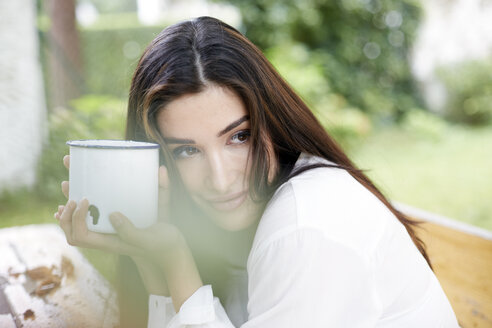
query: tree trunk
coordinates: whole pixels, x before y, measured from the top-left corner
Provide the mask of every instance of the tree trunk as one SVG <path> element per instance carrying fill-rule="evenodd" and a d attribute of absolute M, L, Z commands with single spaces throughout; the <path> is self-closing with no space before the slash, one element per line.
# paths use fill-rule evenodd
<path fill-rule="evenodd" d="M 50 96 L 49 102 L 52 107 L 63 106 L 67 106 L 70 100 L 80 96 L 83 87 L 82 68 L 82 62 L 80 52 L 80 45 L 78 32 L 76 27 L 75 12 L 75 0 L 49 0 L 47 3 L 47 10 L 49 14 L 51 22 L 51 26 L 48 35 L 50 49 L 49 54 L 49 70 L 50 80 L 49 84 Z"/>

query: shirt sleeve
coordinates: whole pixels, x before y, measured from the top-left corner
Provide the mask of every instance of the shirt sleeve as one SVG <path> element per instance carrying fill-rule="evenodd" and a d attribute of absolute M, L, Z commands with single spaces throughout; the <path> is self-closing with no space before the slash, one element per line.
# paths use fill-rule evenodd
<path fill-rule="evenodd" d="M 149 300 L 149 305 L 148 328 L 179 328 L 183 327 L 210 328 L 234 328 L 228 317 L 218 298 L 213 296 L 211 285 L 205 285 L 200 288 L 183 303 L 178 313 L 175 312 L 171 297 L 160 296 L 156 295 L 150 295 Z"/>

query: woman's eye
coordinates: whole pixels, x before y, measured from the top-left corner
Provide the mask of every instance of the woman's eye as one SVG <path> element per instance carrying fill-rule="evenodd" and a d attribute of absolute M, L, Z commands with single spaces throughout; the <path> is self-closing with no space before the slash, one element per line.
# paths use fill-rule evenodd
<path fill-rule="evenodd" d="M 241 131 L 233 135 L 231 139 L 233 144 L 240 144 L 244 143 L 248 141 L 250 136 L 250 131 L 248 130 L 243 130 L 245 131 Z"/>
<path fill-rule="evenodd" d="M 191 146 L 182 146 L 173 150 L 173 155 L 176 159 L 193 157 L 195 155 L 200 151 L 196 148 Z"/>

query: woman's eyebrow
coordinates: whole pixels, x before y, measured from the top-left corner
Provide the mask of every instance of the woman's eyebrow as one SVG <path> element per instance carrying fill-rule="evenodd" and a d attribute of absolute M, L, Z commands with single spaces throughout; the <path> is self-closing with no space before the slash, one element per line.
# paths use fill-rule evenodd
<path fill-rule="evenodd" d="M 219 137 L 223 135 L 233 129 L 238 126 L 245 121 L 249 120 L 249 115 L 246 115 L 242 117 L 228 125 L 228 126 L 217 134 L 217 137 Z"/>
<path fill-rule="evenodd" d="M 217 134 L 217 138 L 223 135 L 238 126 L 242 123 L 248 120 L 249 120 L 249 115 L 245 115 L 237 120 L 228 125 L 228 126 Z M 197 143 L 194 140 L 190 139 L 185 139 L 170 137 L 163 137 L 164 141 L 168 144 L 193 144 Z"/>

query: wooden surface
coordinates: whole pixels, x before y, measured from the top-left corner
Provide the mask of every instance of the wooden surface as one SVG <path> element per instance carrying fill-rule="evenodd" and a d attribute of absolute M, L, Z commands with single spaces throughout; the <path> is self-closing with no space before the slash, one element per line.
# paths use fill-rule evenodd
<path fill-rule="evenodd" d="M 439 223 L 427 222 L 421 225 L 424 229 L 419 234 L 426 244 L 436 275 L 449 299 L 462 328 L 472 328 L 476 327 L 485 328 L 492 327 L 492 240 L 483 236 L 491 233 L 484 231 L 481 235 L 466 232 L 455 227 L 451 228 Z"/>
<path fill-rule="evenodd" d="M 115 293 L 109 284 L 83 256 L 76 248 L 68 245 L 60 228 L 56 225 L 33 225 L 0 229 L 0 327 L 95 327 L 110 328 L 118 326 L 118 311 Z"/>

